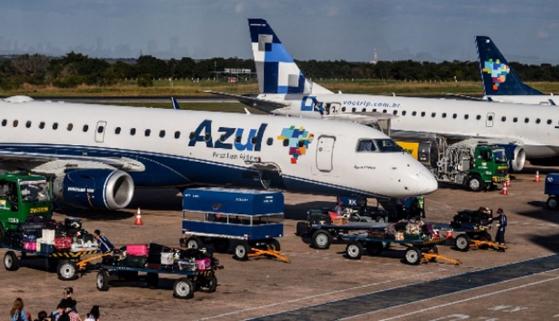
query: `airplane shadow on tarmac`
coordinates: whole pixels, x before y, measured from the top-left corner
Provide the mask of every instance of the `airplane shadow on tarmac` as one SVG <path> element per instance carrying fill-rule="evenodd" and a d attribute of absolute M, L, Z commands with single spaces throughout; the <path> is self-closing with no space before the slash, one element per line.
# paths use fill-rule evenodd
<path fill-rule="evenodd" d="M 331 208 L 335 206 L 335 202 L 317 201 L 312 202 L 308 202 L 291 205 L 285 205 L 284 212 L 284 218 L 288 219 L 297 220 L 307 220 L 307 210 L 315 208 Z"/>
<path fill-rule="evenodd" d="M 546 203 L 543 201 L 529 201 L 528 204 L 535 208 L 533 210 L 517 212 L 517 214 L 530 218 L 548 222 L 555 224 L 559 224 L 559 213 L 554 210 L 550 210 L 546 208 Z M 548 235 L 544 236 L 540 235 L 532 235 L 528 238 L 533 243 L 559 254 L 559 234 L 555 234 L 553 235 Z"/>

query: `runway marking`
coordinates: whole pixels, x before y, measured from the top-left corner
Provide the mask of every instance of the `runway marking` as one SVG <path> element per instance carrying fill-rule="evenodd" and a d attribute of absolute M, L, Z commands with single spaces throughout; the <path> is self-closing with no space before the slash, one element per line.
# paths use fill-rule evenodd
<path fill-rule="evenodd" d="M 380 321 L 386 321 L 399 319 L 405 317 L 424 312 L 436 309 L 453 305 L 483 298 L 520 289 L 537 285 L 545 283 L 556 280 L 559 280 L 559 276 L 548 278 L 548 279 L 536 281 L 512 287 L 491 292 L 482 294 L 467 298 L 433 306 L 426 308 L 421 309 L 403 314 L 379 320 Z M 343 320 L 349 320 L 357 317 L 361 317 L 379 311 L 372 311 L 372 312 L 354 316 L 348 318 L 340 319 Z M 532 276 L 544 273 L 553 272 L 551 271 L 530 275 Z M 500 283 L 492 284 L 490 285 L 495 285 Z"/>

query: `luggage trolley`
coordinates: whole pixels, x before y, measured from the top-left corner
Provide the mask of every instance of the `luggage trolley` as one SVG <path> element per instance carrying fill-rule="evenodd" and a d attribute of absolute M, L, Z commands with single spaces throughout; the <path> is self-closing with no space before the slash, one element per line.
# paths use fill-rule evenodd
<path fill-rule="evenodd" d="M 277 238 L 283 237 L 283 218 L 284 200 L 282 192 L 265 191 L 242 189 L 208 188 L 195 188 L 184 190 L 182 231 L 184 236 L 180 241 L 183 247 L 198 249 L 211 245 L 217 252 L 232 252 L 237 260 L 246 260 L 250 257 L 257 256 L 270 256 L 287 263 L 288 258 L 280 253 L 280 244 Z"/>

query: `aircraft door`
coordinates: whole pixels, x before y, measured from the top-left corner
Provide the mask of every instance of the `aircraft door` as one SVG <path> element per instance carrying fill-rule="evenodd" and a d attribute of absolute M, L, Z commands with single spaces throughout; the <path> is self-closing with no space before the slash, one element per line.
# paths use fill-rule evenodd
<path fill-rule="evenodd" d="M 333 167 L 333 152 L 335 140 L 335 137 L 329 136 L 320 136 L 318 140 L 317 148 L 316 161 L 317 169 L 322 172 L 328 172 L 332 171 Z"/>
<path fill-rule="evenodd" d="M 488 112 L 486 116 L 486 127 L 493 127 L 493 125 L 495 114 L 491 112 Z"/>
<path fill-rule="evenodd" d="M 106 129 L 107 122 L 105 121 L 99 121 L 96 123 L 95 134 L 95 142 L 99 143 L 103 143 L 104 141 L 104 136 Z"/>

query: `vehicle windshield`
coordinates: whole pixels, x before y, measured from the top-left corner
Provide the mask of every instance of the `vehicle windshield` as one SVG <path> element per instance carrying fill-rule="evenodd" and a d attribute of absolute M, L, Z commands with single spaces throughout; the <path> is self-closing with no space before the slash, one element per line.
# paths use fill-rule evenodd
<path fill-rule="evenodd" d="M 46 180 L 36 180 L 34 181 L 21 181 L 20 184 L 21 193 L 23 201 L 30 202 L 45 201 L 49 201 L 49 193 L 48 184 Z"/>
<path fill-rule="evenodd" d="M 493 149 L 493 154 L 495 161 L 500 162 L 505 162 L 507 161 L 506 154 L 504 149 L 495 149 L 494 151 Z"/>
<path fill-rule="evenodd" d="M 378 148 L 381 152 L 401 152 L 402 148 L 398 145 L 391 139 L 375 139 L 375 143 Z"/>

